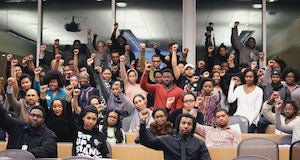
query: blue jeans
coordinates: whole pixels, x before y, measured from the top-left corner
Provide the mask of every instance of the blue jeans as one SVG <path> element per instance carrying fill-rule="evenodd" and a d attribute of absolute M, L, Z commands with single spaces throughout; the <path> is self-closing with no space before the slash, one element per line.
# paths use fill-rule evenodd
<path fill-rule="evenodd" d="M 267 128 L 269 124 L 272 124 L 266 119 L 265 119 L 263 115 L 261 115 L 259 120 L 257 129 L 257 133 L 265 133 L 265 129 Z"/>

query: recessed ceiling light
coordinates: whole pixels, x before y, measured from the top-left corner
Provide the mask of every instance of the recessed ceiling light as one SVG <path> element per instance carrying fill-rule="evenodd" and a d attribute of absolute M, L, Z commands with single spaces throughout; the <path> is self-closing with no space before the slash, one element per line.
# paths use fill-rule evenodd
<path fill-rule="evenodd" d="M 252 7 L 256 9 L 261 9 L 262 8 L 262 4 L 253 4 Z"/>
<path fill-rule="evenodd" d="M 127 3 L 123 0 L 118 0 L 116 3 L 117 6 L 120 7 L 127 7 Z"/>

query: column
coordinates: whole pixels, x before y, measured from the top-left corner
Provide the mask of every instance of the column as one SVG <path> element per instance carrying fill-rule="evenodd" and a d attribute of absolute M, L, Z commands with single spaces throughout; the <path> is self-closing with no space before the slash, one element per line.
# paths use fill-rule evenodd
<path fill-rule="evenodd" d="M 189 52 L 187 58 L 187 62 L 195 65 L 196 63 L 196 0 L 182 0 L 183 7 L 183 11 L 182 31 L 182 48 L 189 48 Z"/>

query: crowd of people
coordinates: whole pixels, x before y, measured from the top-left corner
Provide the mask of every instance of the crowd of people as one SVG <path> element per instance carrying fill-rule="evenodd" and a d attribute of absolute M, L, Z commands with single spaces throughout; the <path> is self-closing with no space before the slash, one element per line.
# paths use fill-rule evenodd
<path fill-rule="evenodd" d="M 150 60 L 145 59 L 146 45 L 141 42 L 139 57 L 135 57 L 126 40 L 122 35 L 117 36 L 118 23 L 114 24 L 114 29 L 110 40 L 96 42 L 96 35 L 92 40 L 92 31 L 88 29 L 87 34 L 88 43 L 84 45 L 79 40 L 75 40 L 72 46 L 68 46 L 63 50 L 58 39 L 54 40 L 53 48 L 44 45 L 40 47 L 39 63 L 36 67 L 33 55 L 25 56 L 20 63 L 11 54 L 7 55 L 6 79 L 0 78 L 0 118 L 1 140 L 8 140 L 7 148 L 14 148 L 26 150 L 33 153 L 35 157 L 57 157 L 57 142 L 73 142 L 73 155 L 93 157 L 109 157 L 109 149 L 106 143 L 115 144 L 126 144 L 125 132 L 136 132 L 139 136 L 135 142 L 157 150 L 163 150 L 165 159 L 207 159 L 211 159 L 206 146 L 237 146 L 241 140 L 241 133 L 227 124 L 231 116 L 238 115 L 248 118 L 249 124 L 248 133 L 264 133 L 266 128 L 270 124 L 275 124 L 278 133 L 291 134 L 291 139 L 289 143 L 300 140 L 299 132 L 300 120 L 297 116 L 300 99 L 300 88 L 296 83 L 299 79 L 298 71 L 288 66 L 283 60 L 277 59 L 266 60 L 263 53 L 255 49 L 255 39 L 251 36 L 243 45 L 238 37 L 238 21 L 232 28 L 231 42 L 236 54 L 228 54 L 226 45 L 221 44 L 218 50 L 216 46 L 206 46 L 206 59 L 200 60 L 195 64 L 185 62 L 189 53 L 189 48 L 184 48 L 180 53 L 178 44 L 172 42 L 168 46 L 169 55 L 162 55 L 158 43 L 153 43 L 154 54 Z M 201 135 L 205 141 L 194 137 L 194 133 Z M 129 127 L 125 129 L 122 124 L 130 122 Z"/>

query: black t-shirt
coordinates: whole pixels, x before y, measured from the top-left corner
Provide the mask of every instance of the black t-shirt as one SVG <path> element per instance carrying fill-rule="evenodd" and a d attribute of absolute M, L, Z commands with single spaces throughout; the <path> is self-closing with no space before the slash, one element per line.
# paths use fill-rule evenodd
<path fill-rule="evenodd" d="M 182 89 L 184 89 L 184 86 L 189 83 L 190 83 L 190 79 L 189 81 L 186 76 L 180 75 L 178 79 L 176 81 L 175 79 L 175 84 Z"/>
<path fill-rule="evenodd" d="M 74 143 L 73 141 L 73 155 L 78 156 L 85 156 L 95 158 L 108 158 L 108 154 L 109 152 L 108 148 L 106 144 L 106 139 L 102 133 L 98 131 L 92 131 L 82 130 L 84 129 L 77 131 L 77 135 L 75 141 Z"/>

